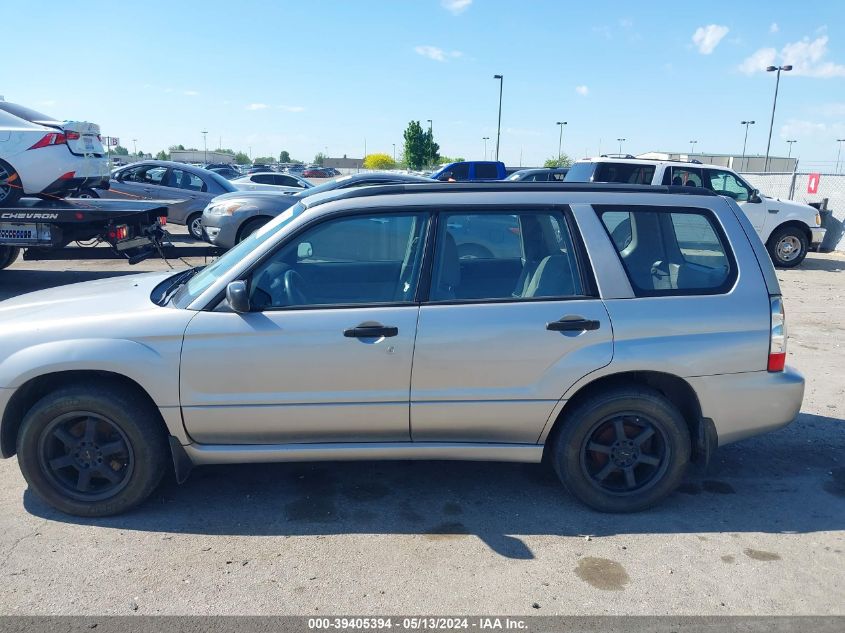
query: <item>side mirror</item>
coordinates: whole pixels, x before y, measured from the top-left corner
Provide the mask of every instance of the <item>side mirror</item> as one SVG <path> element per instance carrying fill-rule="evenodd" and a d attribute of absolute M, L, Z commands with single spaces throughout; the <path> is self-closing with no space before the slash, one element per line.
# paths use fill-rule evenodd
<path fill-rule="evenodd" d="M 761 203 L 762 201 L 759 190 L 757 189 L 753 189 L 749 197 L 748 201 L 751 203 Z"/>
<path fill-rule="evenodd" d="M 226 292 L 226 299 L 232 309 L 238 313 L 246 313 L 250 312 L 250 304 L 246 282 L 241 280 L 231 282 L 227 285 Z"/>
<path fill-rule="evenodd" d="M 299 260 L 307 258 L 313 256 L 313 249 L 311 243 L 307 242 L 303 242 L 298 244 L 297 251 L 297 259 Z"/>

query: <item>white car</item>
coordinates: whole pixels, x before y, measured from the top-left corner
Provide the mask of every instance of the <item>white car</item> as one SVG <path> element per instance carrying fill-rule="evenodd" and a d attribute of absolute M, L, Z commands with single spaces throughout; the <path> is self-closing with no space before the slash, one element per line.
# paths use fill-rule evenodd
<path fill-rule="evenodd" d="M 231 180 L 231 183 L 240 190 L 251 191 L 261 190 L 266 191 L 272 191 L 286 193 L 299 193 L 314 186 L 311 182 L 301 177 L 292 174 L 273 172 L 257 172 L 238 178 Z"/>
<path fill-rule="evenodd" d="M 618 158 L 604 156 L 576 161 L 567 172 L 564 182 L 587 182 L 702 187 L 734 200 L 747 216 L 767 249 L 775 265 L 781 267 L 795 267 L 803 261 L 809 249 L 823 242 L 826 230 L 821 227 L 821 216 L 818 210 L 806 204 L 764 196 L 735 172 L 725 167 L 697 162 L 651 160 L 632 157 Z"/>
<path fill-rule="evenodd" d="M 89 122 L 59 121 L 52 117 L 0 99 L 0 206 L 13 206 L 23 195 L 41 195 L 62 198 L 70 193 L 93 188 L 109 188 L 108 162 L 100 137 L 100 126 Z"/>

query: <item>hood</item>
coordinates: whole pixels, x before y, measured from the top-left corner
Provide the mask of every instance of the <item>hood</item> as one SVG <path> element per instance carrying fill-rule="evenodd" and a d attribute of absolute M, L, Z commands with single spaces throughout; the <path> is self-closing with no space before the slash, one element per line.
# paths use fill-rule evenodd
<path fill-rule="evenodd" d="M 33 292 L 0 302 L 0 334 L 6 335 L 15 330 L 38 330 L 50 323 L 60 323 L 64 325 L 118 320 L 123 316 L 140 312 L 165 309 L 154 304 L 149 297 L 156 285 L 179 271 L 169 271 L 121 276 L 67 285 Z"/>
<path fill-rule="evenodd" d="M 799 211 L 815 214 L 819 211 L 814 207 L 812 207 L 808 204 L 791 200 L 774 197 L 764 196 L 769 199 L 777 201 L 779 205 Z"/>
<path fill-rule="evenodd" d="M 227 193 L 216 196 L 212 201 L 214 203 L 227 200 L 240 199 L 256 199 L 264 201 L 268 200 L 279 199 L 283 201 L 289 201 L 293 198 L 298 200 L 304 192 L 300 189 L 298 193 L 290 193 L 279 190 L 241 190 L 233 192 Z"/>

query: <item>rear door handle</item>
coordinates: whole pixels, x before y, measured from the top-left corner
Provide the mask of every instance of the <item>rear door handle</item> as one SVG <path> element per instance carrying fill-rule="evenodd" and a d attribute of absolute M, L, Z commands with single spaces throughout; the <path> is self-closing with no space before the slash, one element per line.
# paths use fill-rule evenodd
<path fill-rule="evenodd" d="M 591 320 L 580 317 L 570 318 L 565 316 L 562 320 L 546 323 L 546 329 L 552 331 L 590 331 L 600 329 L 600 322 L 596 320 Z"/>
<path fill-rule="evenodd" d="M 344 330 L 343 335 L 349 338 L 366 338 L 393 337 L 398 335 L 398 327 L 392 326 L 385 326 L 378 324 L 373 325 L 362 325 Z"/>

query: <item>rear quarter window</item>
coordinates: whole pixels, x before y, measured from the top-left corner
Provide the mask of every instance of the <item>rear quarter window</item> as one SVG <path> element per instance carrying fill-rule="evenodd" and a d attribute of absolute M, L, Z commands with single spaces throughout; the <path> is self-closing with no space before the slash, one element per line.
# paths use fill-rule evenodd
<path fill-rule="evenodd" d="M 733 286 L 737 276 L 736 263 L 723 231 L 713 213 L 706 209 L 679 207 L 649 207 L 632 205 L 628 206 L 595 206 L 596 211 L 611 239 L 636 296 L 706 295 L 727 293 Z"/>
<path fill-rule="evenodd" d="M 595 163 L 583 162 L 585 163 L 576 163 L 571 166 L 565 176 L 564 181 L 569 182 L 591 182 L 595 166 Z"/>
<path fill-rule="evenodd" d="M 655 170 L 655 165 L 646 165 L 623 163 L 599 163 L 592 181 L 596 182 L 632 184 L 651 184 Z"/>

